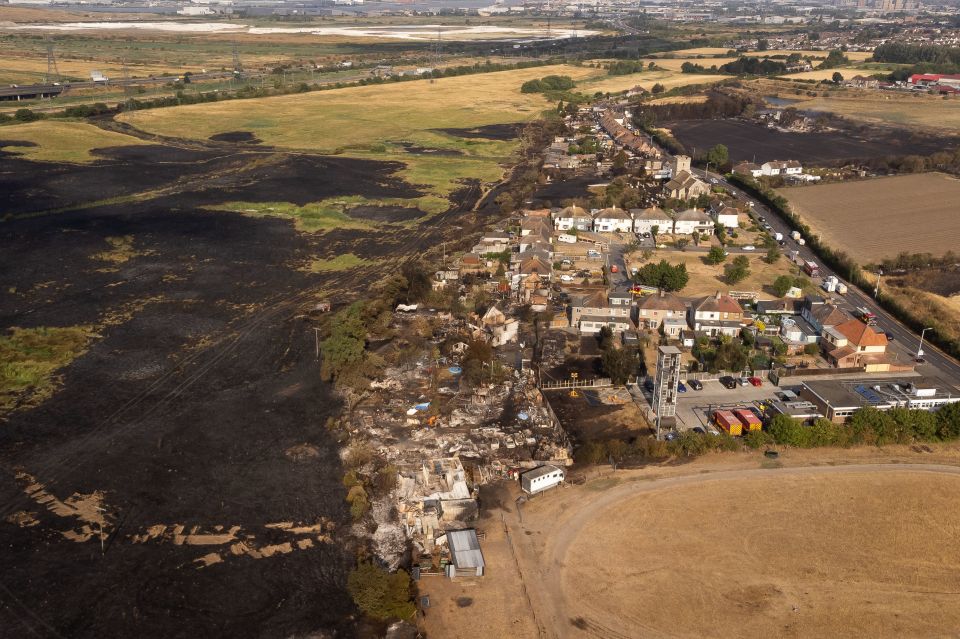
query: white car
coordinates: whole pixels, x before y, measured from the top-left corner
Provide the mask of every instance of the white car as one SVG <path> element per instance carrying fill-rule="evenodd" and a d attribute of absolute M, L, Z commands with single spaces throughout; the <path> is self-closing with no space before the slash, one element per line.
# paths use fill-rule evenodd
<path fill-rule="evenodd" d="M 755 250 L 755 246 L 751 245 L 747 245 L 743 247 L 744 252 L 745 251 L 753 251 Z"/>
<path fill-rule="evenodd" d="M 572 282 L 574 281 L 574 277 L 569 275 L 564 274 L 560 278 L 562 282 Z"/>

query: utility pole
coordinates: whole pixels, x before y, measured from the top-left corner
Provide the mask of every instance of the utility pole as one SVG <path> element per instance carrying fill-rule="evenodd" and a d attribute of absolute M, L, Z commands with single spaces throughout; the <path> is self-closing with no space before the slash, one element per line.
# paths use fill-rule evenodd
<path fill-rule="evenodd" d="M 313 327 L 315 334 L 315 340 L 316 360 L 319 361 L 320 350 L 319 343 L 319 328 Z"/>

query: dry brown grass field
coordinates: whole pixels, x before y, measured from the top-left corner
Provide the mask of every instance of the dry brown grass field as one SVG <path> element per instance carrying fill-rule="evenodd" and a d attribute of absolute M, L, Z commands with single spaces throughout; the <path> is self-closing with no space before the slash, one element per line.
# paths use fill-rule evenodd
<path fill-rule="evenodd" d="M 926 173 L 875 179 L 779 189 L 778 193 L 788 199 L 793 210 L 831 247 L 845 251 L 861 264 L 869 263 L 904 252 L 928 252 L 936 254 L 957 249 L 960 236 L 960 218 L 957 214 L 957 203 L 960 199 L 960 180 L 940 173 Z"/>
<path fill-rule="evenodd" d="M 907 471 L 823 473 L 813 470 L 800 476 L 768 477 L 733 476 L 729 479 L 642 490 L 614 502 L 570 533 L 572 541 L 554 558 L 562 564 L 561 586 L 573 637 L 580 628 L 609 637 L 722 636 L 753 637 L 859 637 L 948 636 L 960 628 L 960 512 L 960 476 Z"/>

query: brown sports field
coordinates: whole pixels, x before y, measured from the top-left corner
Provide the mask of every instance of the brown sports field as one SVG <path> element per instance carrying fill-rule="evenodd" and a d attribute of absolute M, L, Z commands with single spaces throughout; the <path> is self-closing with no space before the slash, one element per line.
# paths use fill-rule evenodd
<path fill-rule="evenodd" d="M 875 262 L 902 252 L 927 252 L 938 254 L 957 249 L 960 232 L 960 217 L 957 213 L 960 196 L 960 180 L 941 173 L 925 173 L 884 178 L 779 189 L 778 193 L 788 199 L 793 210 L 831 247 L 845 251 L 861 264 Z"/>

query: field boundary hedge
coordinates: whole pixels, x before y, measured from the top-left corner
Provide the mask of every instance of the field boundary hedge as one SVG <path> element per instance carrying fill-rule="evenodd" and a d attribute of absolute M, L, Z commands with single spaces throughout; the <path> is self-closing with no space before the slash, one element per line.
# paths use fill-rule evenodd
<path fill-rule="evenodd" d="M 782 217 L 793 230 L 800 232 L 807 245 L 821 261 L 850 283 L 869 295 L 870 284 L 864 276 L 860 266 L 848 255 L 823 243 L 791 208 L 787 199 L 758 183 L 752 178 L 731 174 L 727 179 L 751 195 Z M 927 323 L 897 302 L 882 295 L 876 302 L 890 314 L 916 332 L 921 331 Z M 945 339 L 936 332 L 932 332 L 932 337 L 928 337 L 927 341 L 932 343 L 954 358 L 960 358 L 960 344 Z"/>

